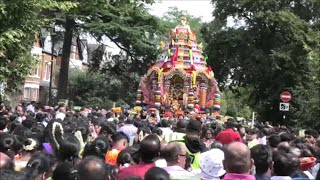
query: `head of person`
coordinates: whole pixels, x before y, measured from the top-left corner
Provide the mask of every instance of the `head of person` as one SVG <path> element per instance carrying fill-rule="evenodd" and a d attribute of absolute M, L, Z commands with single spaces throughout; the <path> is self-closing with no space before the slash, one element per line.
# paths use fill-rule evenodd
<path fill-rule="evenodd" d="M 181 133 L 185 133 L 186 132 L 186 128 L 189 122 L 187 121 L 189 120 L 184 119 L 180 119 L 177 123 L 176 127 L 176 131 Z"/>
<path fill-rule="evenodd" d="M 87 156 L 81 161 L 78 167 L 78 175 L 77 179 L 80 180 L 106 180 L 108 177 L 107 167 L 105 163 L 100 158 L 93 156 Z"/>
<path fill-rule="evenodd" d="M 238 130 L 239 128 L 239 133 L 241 137 L 244 137 L 246 134 L 246 130 L 244 126 L 239 126 Z"/>
<path fill-rule="evenodd" d="M 201 176 L 203 176 L 205 180 L 206 179 L 220 179 L 220 177 L 224 175 L 227 172 L 224 170 L 223 163 L 224 157 L 224 153 L 222 150 L 218 149 L 215 148 L 200 154 L 199 158 L 199 162 L 201 170 Z"/>
<path fill-rule="evenodd" d="M 125 149 L 119 153 L 117 159 L 117 163 L 118 167 L 129 165 L 139 164 L 140 160 L 140 155 L 139 150 L 140 146 L 138 144 L 136 145 L 130 146 Z"/>
<path fill-rule="evenodd" d="M 2 170 L 1 168 L 0 173 L 0 178 L 5 180 L 9 179 L 7 180 L 11 179 L 9 180 L 24 180 L 26 179 L 26 175 L 25 172 L 21 171 L 17 171 L 5 169 Z"/>
<path fill-rule="evenodd" d="M 272 156 L 272 151 L 270 147 L 266 145 L 262 145 L 260 144 L 255 146 L 250 149 L 251 153 L 251 156 L 254 161 L 254 163 L 256 170 L 256 174 L 259 175 L 264 175 L 268 172 L 270 173 L 269 176 L 271 175 L 272 165 L 273 167 Z"/>
<path fill-rule="evenodd" d="M 224 152 L 225 158 L 223 162 L 224 168 L 225 169 L 227 173 L 244 174 L 249 174 L 250 171 L 253 165 L 253 160 L 251 159 L 251 155 L 250 150 L 246 145 L 240 142 L 233 142 L 226 146 L 225 145 Z"/>
<path fill-rule="evenodd" d="M 253 129 L 249 129 L 247 133 L 246 140 L 251 141 L 257 138 L 258 130 L 259 129 L 254 128 Z"/>
<path fill-rule="evenodd" d="M 280 151 L 275 152 L 273 155 L 273 160 L 274 164 L 273 167 L 273 171 L 276 176 L 290 176 L 299 166 L 299 158 L 296 156 L 290 153 L 285 152 L 280 150 Z"/>
<path fill-rule="evenodd" d="M 110 122 L 106 122 L 108 123 L 101 123 L 101 128 L 99 132 L 100 137 L 101 135 L 107 137 L 111 142 L 112 140 L 112 135 L 116 134 L 116 128 L 114 124 Z"/>
<path fill-rule="evenodd" d="M 110 147 L 109 142 L 107 138 L 103 136 L 98 136 L 93 142 L 89 143 L 86 144 L 83 153 L 83 157 L 90 156 L 90 155 L 93 156 L 99 157 L 103 159 L 105 158 L 105 154 L 106 154 Z"/>
<path fill-rule="evenodd" d="M 202 123 L 200 121 L 196 120 L 190 120 L 186 128 L 186 133 L 187 137 L 200 138 L 201 129 L 202 127 Z"/>
<path fill-rule="evenodd" d="M 63 179 L 66 180 L 76 180 L 77 170 L 75 164 L 67 161 L 58 165 L 53 172 L 52 179 L 55 180 L 59 180 Z"/>
<path fill-rule="evenodd" d="M 45 153 L 41 152 L 34 154 L 28 162 L 26 167 L 24 170 L 28 179 L 33 179 L 44 180 L 50 178 L 52 175 L 54 163 L 54 158 L 51 156 Z"/>
<path fill-rule="evenodd" d="M 229 118 L 226 123 L 225 126 L 226 124 L 226 129 L 234 129 L 236 126 L 235 120 L 233 118 Z"/>
<path fill-rule="evenodd" d="M 162 150 L 161 154 L 161 158 L 162 156 L 167 162 L 168 166 L 178 165 L 179 166 L 183 168 L 184 168 L 186 163 L 187 153 L 185 147 L 180 144 L 176 142 L 171 142 Z"/>
<path fill-rule="evenodd" d="M 71 162 L 73 162 L 77 159 L 78 159 L 79 154 L 80 150 L 80 143 L 78 139 L 73 135 L 69 135 L 65 138 L 64 138 L 63 142 L 60 143 L 60 147 L 59 152 L 60 160 L 64 161 L 67 160 Z"/>
<path fill-rule="evenodd" d="M 214 141 L 211 145 L 210 149 L 212 149 L 216 148 L 222 150 L 223 150 L 223 144 L 218 141 Z"/>
<path fill-rule="evenodd" d="M 157 167 L 152 167 L 154 168 L 149 169 L 146 173 L 144 177 L 145 180 L 170 180 L 170 176 L 168 172 L 165 170 L 161 168 Z"/>
<path fill-rule="evenodd" d="M 269 136 L 268 141 L 268 142 L 271 148 L 277 148 L 279 144 L 281 141 L 280 136 L 279 135 L 275 135 L 276 134 Z"/>
<path fill-rule="evenodd" d="M 207 127 L 203 128 L 201 136 L 202 140 L 203 138 L 206 139 L 212 139 L 213 137 L 213 131 L 210 127 Z"/>
<path fill-rule="evenodd" d="M 308 130 L 306 130 L 305 133 L 305 140 L 310 143 L 313 144 L 315 144 L 317 140 L 317 139 L 319 136 L 318 132 L 312 129 Z"/>
<path fill-rule="evenodd" d="M 119 132 L 111 136 L 112 140 L 112 148 L 121 151 L 129 146 L 128 145 L 129 140 L 127 136 L 122 132 Z"/>
<path fill-rule="evenodd" d="M 162 119 L 160 122 L 159 127 L 165 127 L 163 128 L 170 127 L 169 121 L 166 119 Z"/>
<path fill-rule="evenodd" d="M 22 106 L 18 105 L 17 107 L 16 105 L 15 111 L 18 116 L 22 116 L 26 113 L 25 112 Z"/>
<path fill-rule="evenodd" d="M 10 157 L 5 154 L 1 152 L 0 153 L 0 171 L 7 169 L 8 170 L 14 170 L 14 163 L 10 158 Z"/>
<path fill-rule="evenodd" d="M 145 163 L 152 163 L 158 158 L 160 153 L 161 145 L 159 138 L 155 135 L 150 135 L 146 137 L 140 142 L 140 147 L 139 152 L 141 157 L 141 161 Z"/>

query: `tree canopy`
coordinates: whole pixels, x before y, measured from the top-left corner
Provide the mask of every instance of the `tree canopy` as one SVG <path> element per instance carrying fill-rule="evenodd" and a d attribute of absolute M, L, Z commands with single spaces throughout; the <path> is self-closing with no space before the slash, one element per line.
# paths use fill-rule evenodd
<path fill-rule="evenodd" d="M 250 106 L 262 116 L 264 120 L 272 120 L 276 122 L 280 122 L 284 114 L 287 118 L 287 123 L 295 123 L 305 117 L 302 113 L 297 113 L 304 108 L 304 113 L 311 113 L 312 110 L 307 107 L 302 107 L 303 103 L 298 98 L 308 98 L 307 96 L 300 94 L 302 89 L 309 91 L 313 88 L 317 87 L 313 80 L 314 76 L 319 77 L 319 68 L 312 65 L 319 63 L 318 52 L 319 39 L 313 26 L 317 23 L 317 18 L 316 13 L 318 10 L 312 1 L 298 1 L 292 0 L 288 1 L 272 0 L 241 0 L 237 1 L 229 0 L 222 1 L 212 0 L 215 9 L 213 14 L 215 18 L 213 22 L 206 24 L 202 30 L 203 35 L 208 44 L 206 50 L 209 56 L 209 61 L 222 88 L 242 86 L 252 89 L 250 98 L 254 100 Z M 290 112 L 284 113 L 279 111 L 280 93 L 286 90 L 290 91 L 294 95 L 291 103 Z M 243 26 L 238 27 L 228 27 L 227 20 L 231 16 Z M 314 99 L 319 103 L 319 96 Z"/>
<path fill-rule="evenodd" d="M 41 27 L 43 27 L 49 24 L 49 19 L 41 14 L 42 11 L 50 9 L 54 9 L 67 10 L 77 5 L 69 2 L 63 2 L 63 3 L 53 0 L 39 0 L 35 1 L 25 0 L 18 0 L 14 1 L 8 0 L 0 1 L 0 74 L 0 81 L 3 81 L 7 83 L 7 91 L 14 91 L 31 71 L 36 63 L 35 59 L 31 56 L 31 50 L 37 34 L 39 33 Z"/>

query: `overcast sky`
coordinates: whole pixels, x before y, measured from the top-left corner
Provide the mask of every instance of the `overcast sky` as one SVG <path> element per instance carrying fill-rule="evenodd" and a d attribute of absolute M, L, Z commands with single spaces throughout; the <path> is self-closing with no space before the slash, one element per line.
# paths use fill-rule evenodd
<path fill-rule="evenodd" d="M 212 14 L 213 10 L 213 5 L 212 5 L 210 0 L 161 0 L 163 1 L 158 1 L 150 7 L 150 13 L 157 16 L 161 17 L 168 9 L 170 7 L 178 7 L 178 9 L 182 10 L 186 10 L 188 13 L 197 17 L 202 17 L 202 20 L 206 22 L 213 20 Z"/>

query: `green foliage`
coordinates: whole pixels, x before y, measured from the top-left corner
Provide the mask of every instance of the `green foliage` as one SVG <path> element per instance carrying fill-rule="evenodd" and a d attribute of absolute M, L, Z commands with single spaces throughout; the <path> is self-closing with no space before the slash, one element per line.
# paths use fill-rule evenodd
<path fill-rule="evenodd" d="M 237 88 L 237 89 L 233 91 L 229 89 L 224 91 L 221 95 L 221 103 L 222 105 L 221 110 L 221 114 L 227 116 L 238 117 L 242 117 L 246 119 L 250 119 L 253 111 L 252 108 L 249 107 L 250 103 L 250 92 L 248 89 L 242 88 Z"/>
<path fill-rule="evenodd" d="M 206 50 L 209 56 L 209 64 L 213 67 L 216 77 L 222 88 L 235 87 L 241 86 L 252 89 L 249 98 L 255 100 L 249 105 L 261 116 L 263 120 L 271 120 L 279 122 L 285 114 L 288 120 L 284 123 L 293 124 L 306 119 L 304 112 L 311 112 L 305 107 L 313 101 L 304 102 L 299 99 L 308 97 L 300 94 L 303 90 L 307 94 L 314 93 L 319 95 L 319 88 L 314 83 L 312 79 L 319 70 L 317 66 L 310 65 L 313 63 L 319 64 L 318 47 L 317 48 L 319 38 L 314 31 L 312 21 L 316 24 L 317 19 L 314 12 L 318 11 L 311 1 L 300 1 L 292 0 L 288 1 L 272 0 L 241 0 L 237 1 L 229 0 L 221 1 L 213 0 L 215 7 L 214 13 L 215 21 L 205 25 L 202 31 L 204 38 L 208 43 Z M 291 103 L 290 112 L 284 113 L 279 111 L 280 93 L 285 90 L 292 91 L 293 97 Z M 233 17 L 236 21 L 241 22 L 242 26 L 238 27 L 227 27 L 227 17 Z M 319 96 L 314 99 L 315 102 L 319 102 Z"/>
<path fill-rule="evenodd" d="M 8 0 L 0 1 L 0 74 L 0 81 L 7 81 L 7 91 L 14 91 L 31 71 L 36 63 L 35 59 L 31 56 L 31 50 L 36 37 L 41 27 L 46 25 L 50 21 L 41 15 L 41 11 L 49 9 L 57 9 L 61 8 L 65 10 L 76 5 L 70 2 L 62 3 L 52 0 L 14 0 L 16 1 Z"/>

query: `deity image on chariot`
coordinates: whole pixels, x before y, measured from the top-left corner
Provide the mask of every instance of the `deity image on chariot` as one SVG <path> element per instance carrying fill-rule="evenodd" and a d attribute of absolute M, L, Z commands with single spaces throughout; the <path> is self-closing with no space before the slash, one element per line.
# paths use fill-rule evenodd
<path fill-rule="evenodd" d="M 219 112 L 220 108 L 220 94 L 217 81 L 215 79 L 211 68 L 207 63 L 207 57 L 203 56 L 202 44 L 197 43 L 195 30 L 193 32 L 188 24 L 187 26 L 187 19 L 184 17 L 181 18 L 181 24 L 177 26 L 169 31 L 169 36 L 166 41 L 160 43 L 162 51 L 155 63 L 141 79 L 137 93 L 136 104 L 138 106 L 145 105 L 151 108 L 165 108 L 174 111 L 180 110 L 187 111 L 191 111 L 195 109 L 201 110 L 205 110 L 209 108 L 213 109 L 215 112 Z"/>

